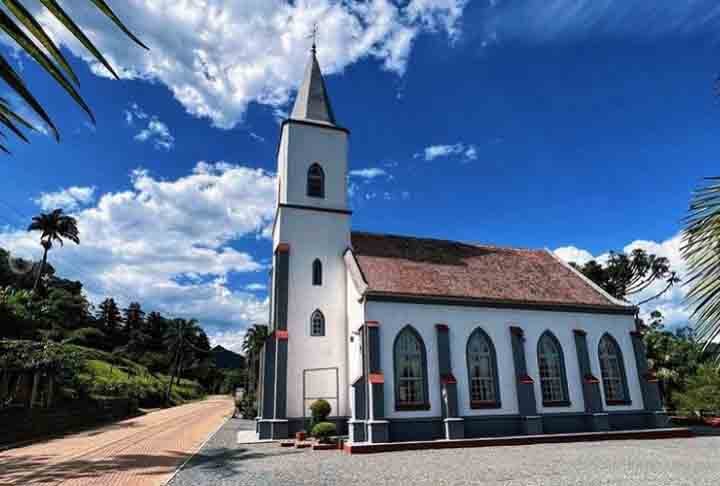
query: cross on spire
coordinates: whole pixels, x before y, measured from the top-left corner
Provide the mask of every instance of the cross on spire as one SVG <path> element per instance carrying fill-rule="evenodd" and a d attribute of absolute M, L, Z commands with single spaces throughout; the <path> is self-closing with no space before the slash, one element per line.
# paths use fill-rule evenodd
<path fill-rule="evenodd" d="M 318 28 L 317 23 L 314 23 L 313 26 L 311 33 L 308 36 L 308 38 L 312 38 L 312 43 L 311 52 L 316 55 L 317 50 L 317 46 Z"/>

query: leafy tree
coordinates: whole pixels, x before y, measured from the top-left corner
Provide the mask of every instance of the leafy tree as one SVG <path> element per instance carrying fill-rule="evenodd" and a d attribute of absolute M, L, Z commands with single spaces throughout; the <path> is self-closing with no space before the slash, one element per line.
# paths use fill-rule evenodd
<path fill-rule="evenodd" d="M 243 342 L 242 349 L 248 358 L 249 369 L 251 370 L 249 388 L 254 392 L 257 386 L 259 371 L 259 359 L 261 351 L 269 334 L 268 326 L 259 324 L 254 324 L 246 333 Z"/>
<path fill-rule="evenodd" d="M 21 50 L 36 61 L 88 115 L 94 123 L 94 117 L 89 107 L 79 94 L 76 88 L 79 84 L 78 78 L 60 50 L 38 21 L 35 15 L 28 11 L 19 0 L 2 0 L 7 10 L 0 10 L 0 26 L 8 38 L 15 42 Z M 25 84 L 20 73 L 13 68 L 4 56 L 0 55 L 0 76 L 11 89 L 47 124 L 54 134 L 59 141 L 59 132 L 49 116 Z M 100 63 L 117 79 L 118 76 L 104 57 L 93 44 L 87 36 L 76 24 L 70 15 L 66 13 L 57 0 L 40 0 L 48 12 L 64 26 L 90 53 Z M 21 139 L 29 142 L 18 126 L 35 129 L 13 109 L 5 99 L 0 98 L 0 122 Z M 96 8 L 137 44 L 147 49 L 145 45 L 131 33 L 114 13 L 104 0 L 89 0 Z M 9 152 L 4 145 L 0 143 L 0 151 Z"/>
<path fill-rule="evenodd" d="M 716 413 L 720 410 L 720 372 L 717 367 L 706 364 L 699 367 L 697 373 L 689 377 L 685 391 L 677 395 L 677 400 L 678 409 L 691 412 L 702 411 L 708 411 Z"/>
<path fill-rule="evenodd" d="M 590 261 L 583 265 L 572 264 L 585 275 L 615 298 L 628 301 L 633 296 L 645 290 L 658 280 L 664 281 L 666 285 L 661 292 L 636 304 L 642 305 L 661 296 L 674 285 L 680 281 L 676 272 L 671 270 L 669 262 L 667 258 L 649 254 L 641 249 L 635 249 L 628 255 L 621 252 L 611 252 L 606 264 L 601 264 L 594 260 Z"/>
<path fill-rule="evenodd" d="M 690 289 L 687 295 L 687 302 L 693 309 L 692 319 L 695 321 L 698 340 L 709 346 L 720 336 L 720 177 L 708 178 L 709 183 L 696 191 L 690 205 L 690 209 L 683 235 L 682 253 L 687 263 Z M 720 354 L 716 360 L 720 363 Z"/>
<path fill-rule="evenodd" d="M 671 409 L 676 409 L 678 405 L 676 397 L 685 391 L 688 380 L 697 373 L 699 367 L 706 359 L 701 346 L 697 343 L 692 327 L 677 328 L 673 332 L 664 328 L 661 314 L 656 310 L 652 315 L 649 325 L 645 327 L 643 338 L 647 349 L 648 364 L 655 372 L 659 380 L 660 387 L 666 406 Z"/>
<path fill-rule="evenodd" d="M 145 313 L 143 312 L 140 303 L 134 302 L 129 304 L 128 308 L 124 309 L 123 313 L 124 315 L 125 325 L 129 332 L 135 331 L 140 331 L 144 325 L 144 321 Z"/>
<path fill-rule="evenodd" d="M 118 337 L 120 333 L 122 324 L 122 316 L 120 310 L 113 298 L 106 298 L 99 306 L 96 318 L 101 329 L 110 339 L 112 342 L 105 346 L 108 349 L 118 344 Z"/>
<path fill-rule="evenodd" d="M 41 245 L 44 249 L 42 261 L 32 291 L 36 293 L 46 264 L 49 250 L 52 249 L 54 242 L 58 242 L 63 245 L 63 237 L 77 244 L 80 244 L 77 222 L 74 217 L 64 215 L 62 209 L 57 209 L 50 213 L 43 213 L 39 216 L 33 217 L 33 221 L 27 231 L 41 231 Z"/>
<path fill-rule="evenodd" d="M 197 344 L 203 344 L 203 341 L 207 342 L 207 337 L 198 324 L 197 320 L 193 319 L 188 320 L 179 318 L 173 320 L 166 333 L 166 342 L 173 357 L 171 364 L 170 374 L 171 378 L 168 384 L 166 395 L 166 403 L 169 403 L 173 385 L 175 380 L 179 383 L 184 368 L 186 368 L 197 359 L 198 355 L 209 351 L 209 342 L 206 349 L 199 348 Z"/>

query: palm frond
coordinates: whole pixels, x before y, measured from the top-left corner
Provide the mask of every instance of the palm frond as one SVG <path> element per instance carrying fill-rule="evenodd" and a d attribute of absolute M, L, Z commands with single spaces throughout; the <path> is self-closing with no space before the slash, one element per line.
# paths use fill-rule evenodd
<path fill-rule="evenodd" d="M 8 9 L 43 46 L 51 55 L 55 61 L 76 84 L 79 84 L 79 80 L 70 66 L 63 54 L 30 12 L 17 0 L 2 0 Z"/>
<path fill-rule="evenodd" d="M 116 15 L 104 0 L 91 0 L 96 6 L 100 11 L 113 21 L 117 27 L 121 29 L 127 36 L 137 44 L 147 50 L 150 49 L 142 42 L 131 32 L 127 28 L 123 23 Z"/>
<path fill-rule="evenodd" d="M 688 267 L 690 289 L 686 297 L 687 304 L 693 310 L 691 318 L 695 320 L 697 337 L 706 347 L 720 335 L 720 183 L 720 177 L 707 178 L 708 184 L 694 192 L 690 207 L 689 213 L 685 220 L 686 226 L 683 233 L 683 244 L 681 250 Z"/>

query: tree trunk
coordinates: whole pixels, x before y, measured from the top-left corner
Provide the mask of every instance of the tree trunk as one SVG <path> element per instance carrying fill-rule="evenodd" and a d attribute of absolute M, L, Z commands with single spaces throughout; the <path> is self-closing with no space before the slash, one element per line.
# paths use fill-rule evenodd
<path fill-rule="evenodd" d="M 169 405 L 172 388 L 173 383 L 175 374 L 177 367 L 177 357 L 179 353 L 177 349 L 174 358 L 173 356 L 173 361 L 171 365 L 170 374 L 170 378 L 166 392 L 165 402 L 166 406 Z"/>
<path fill-rule="evenodd" d="M 54 375 L 50 374 L 48 378 L 47 393 L 46 405 L 45 403 L 46 408 L 51 408 L 53 404 L 54 394 L 54 382 L 55 380 Z"/>
<path fill-rule="evenodd" d="M 9 390 L 9 386 L 10 370 L 1 370 L 2 376 L 0 379 L 0 400 L 4 399 L 8 396 Z"/>
<path fill-rule="evenodd" d="M 41 376 L 39 371 L 36 371 L 33 376 L 33 380 L 31 396 L 30 401 L 30 408 L 34 408 L 35 402 L 36 404 L 37 399 L 39 384 Z"/>
<path fill-rule="evenodd" d="M 33 294 L 35 294 L 39 285 L 40 280 L 44 271 L 45 265 L 46 265 L 49 248 L 49 246 L 43 243 L 44 250 L 43 257 L 39 270 L 34 283 L 33 290 Z"/>

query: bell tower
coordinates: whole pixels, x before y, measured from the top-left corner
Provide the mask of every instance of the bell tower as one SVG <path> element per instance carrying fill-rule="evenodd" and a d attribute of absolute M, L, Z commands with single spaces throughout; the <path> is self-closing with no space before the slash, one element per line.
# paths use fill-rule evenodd
<path fill-rule="evenodd" d="M 304 427 L 305 418 L 309 417 L 309 405 L 316 399 L 323 398 L 332 405 L 331 419 L 349 417 L 348 390 L 346 371 L 347 357 L 346 272 L 343 255 L 350 244 L 350 213 L 347 200 L 348 144 L 349 131 L 337 124 L 313 44 L 312 52 L 290 116 L 282 123 L 278 154 L 278 197 L 273 233 L 273 253 L 270 321 L 271 335 L 265 344 L 262 356 L 257 430 L 260 438 L 285 438 Z"/>

